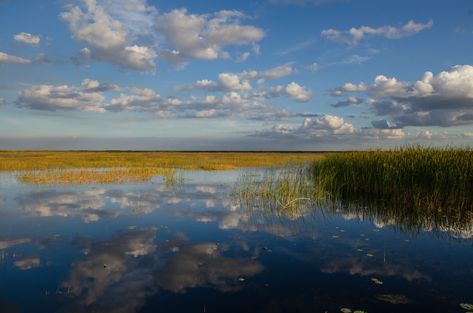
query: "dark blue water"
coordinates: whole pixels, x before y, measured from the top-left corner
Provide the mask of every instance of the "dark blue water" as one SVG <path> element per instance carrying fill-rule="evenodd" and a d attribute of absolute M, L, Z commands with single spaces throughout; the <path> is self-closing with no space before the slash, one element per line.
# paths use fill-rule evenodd
<path fill-rule="evenodd" d="M 151 183 L 126 185 L 44 186 L 23 186 L 11 175 L 0 175 L 0 312 L 323 312 L 360 311 L 375 312 L 467 312 L 459 305 L 473 303 L 473 216 L 470 229 L 445 228 L 441 231 L 429 229 L 417 232 L 399 230 L 395 222 L 387 223 L 365 215 L 344 212 L 330 213 L 320 210 L 287 216 L 262 210 L 242 208 L 230 194 L 238 178 L 239 172 L 186 173 L 184 185 L 174 188 L 166 187 L 158 177 Z"/>

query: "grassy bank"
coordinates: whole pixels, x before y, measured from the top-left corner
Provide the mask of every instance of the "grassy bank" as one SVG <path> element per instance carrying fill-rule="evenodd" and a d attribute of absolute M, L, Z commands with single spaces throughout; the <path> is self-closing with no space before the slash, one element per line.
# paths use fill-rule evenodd
<path fill-rule="evenodd" d="M 321 153 L 273 153 L 257 152 L 253 153 L 237 152 L 97 152 L 80 152 L 66 151 L 62 152 L 48 151 L 0 151 L 0 171 L 38 170 L 53 169 L 92 168 L 172 168 L 195 170 L 199 169 L 208 170 L 230 170 L 245 167 L 267 167 L 280 166 L 290 163 L 304 163 L 323 158 L 327 154 Z"/>

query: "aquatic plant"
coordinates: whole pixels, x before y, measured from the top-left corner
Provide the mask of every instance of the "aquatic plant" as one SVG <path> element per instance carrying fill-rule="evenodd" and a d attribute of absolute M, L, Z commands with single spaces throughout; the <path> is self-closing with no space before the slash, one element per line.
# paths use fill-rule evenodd
<path fill-rule="evenodd" d="M 473 151 L 469 149 L 439 148 L 428 148 L 416 146 L 387 151 L 352 152 L 332 155 L 311 165 L 310 170 L 315 187 L 316 199 L 321 199 L 354 214 L 359 214 L 360 208 L 371 216 L 389 224 L 395 222 L 409 228 L 418 227 L 422 229 L 428 227 L 441 228 L 445 225 L 467 227 L 473 218 Z"/>

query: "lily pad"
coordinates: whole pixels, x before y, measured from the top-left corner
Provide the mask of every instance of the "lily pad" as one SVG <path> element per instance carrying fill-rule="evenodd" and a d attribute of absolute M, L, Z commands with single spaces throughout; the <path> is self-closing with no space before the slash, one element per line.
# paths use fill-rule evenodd
<path fill-rule="evenodd" d="M 379 300 L 393 304 L 406 304 L 410 302 L 408 298 L 406 296 L 397 294 L 380 294 L 382 295 L 378 295 L 377 298 Z"/>

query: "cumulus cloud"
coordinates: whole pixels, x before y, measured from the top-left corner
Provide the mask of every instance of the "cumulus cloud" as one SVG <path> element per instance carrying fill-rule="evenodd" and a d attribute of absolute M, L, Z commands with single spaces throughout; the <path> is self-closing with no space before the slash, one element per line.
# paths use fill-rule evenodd
<path fill-rule="evenodd" d="M 209 118 L 237 116 L 242 117 L 271 111 L 271 107 L 247 92 L 251 87 L 248 82 L 242 82 L 232 75 L 221 75 L 218 85 L 212 82 L 204 87 L 210 90 L 217 90 L 228 91 L 219 96 L 207 95 L 200 99 L 193 96 L 188 99 L 181 99 L 173 97 L 164 98 L 157 92 L 148 88 L 123 87 L 112 84 L 102 83 L 98 81 L 89 79 L 83 80 L 80 86 L 71 86 L 35 85 L 20 91 L 18 95 L 17 105 L 32 109 L 53 111 L 60 110 L 92 111 L 97 113 L 132 111 L 152 114 L 157 118 Z M 112 92 L 113 96 L 104 93 L 107 91 Z"/>
<path fill-rule="evenodd" d="M 120 20 L 109 15 L 106 8 L 98 4 L 96 0 L 84 0 L 82 5 L 69 6 L 67 11 L 60 13 L 61 19 L 68 23 L 70 29 L 75 39 L 87 45 L 87 50 L 82 50 L 80 54 L 85 55 L 89 54 L 93 59 L 101 61 L 106 61 L 124 68 L 145 72 L 153 72 L 155 69 L 155 61 L 157 54 L 153 47 L 143 45 L 135 44 L 137 38 L 135 33 L 131 28 L 129 21 Z M 155 14 L 153 10 L 141 7 L 145 11 L 141 12 L 135 10 L 134 13 L 141 13 L 141 16 L 146 16 L 150 14 Z M 145 5 L 144 1 L 139 1 L 141 5 Z"/>
<path fill-rule="evenodd" d="M 266 70 L 260 71 L 252 70 L 244 71 L 237 73 L 220 73 L 217 81 L 206 79 L 199 80 L 191 85 L 180 86 L 178 89 L 183 90 L 202 89 L 212 91 L 241 91 L 246 92 L 252 89 L 250 80 L 265 80 L 263 79 L 274 80 L 279 79 L 296 73 L 296 70 L 290 65 L 282 65 Z"/>
<path fill-rule="evenodd" d="M 18 103 L 22 106 L 34 109 L 55 111 L 59 109 L 91 111 L 98 112 L 104 112 L 104 107 L 105 97 L 99 92 L 84 85 L 79 88 L 77 87 L 66 85 L 59 86 L 47 85 L 36 85 L 21 91 L 18 94 Z M 90 83 L 85 80 L 85 84 Z M 94 88 L 99 88 L 99 85 Z"/>
<path fill-rule="evenodd" d="M 415 82 L 407 82 L 401 81 L 394 77 L 389 77 L 382 75 L 377 76 L 371 85 L 362 83 L 358 84 L 349 83 L 335 90 L 335 95 L 343 95 L 347 93 L 362 93 L 368 98 L 361 100 L 369 105 L 371 109 L 376 115 L 386 117 L 385 121 L 374 121 L 373 126 L 380 128 L 401 128 L 407 126 L 437 126 L 446 127 L 473 124 L 473 65 L 457 65 L 448 70 L 435 74 L 431 72 L 425 72 L 420 79 Z"/>
<path fill-rule="evenodd" d="M 326 29 L 321 32 L 321 36 L 333 42 L 351 45 L 357 45 L 362 40 L 368 37 L 383 37 L 387 39 L 398 39 L 408 37 L 430 28 L 434 25 L 432 20 L 426 23 L 417 23 L 412 20 L 400 27 L 388 26 L 383 26 L 378 28 L 374 28 L 369 26 L 362 26 L 358 28 L 353 28 L 343 31 L 332 29 Z"/>
<path fill-rule="evenodd" d="M 312 97 L 312 92 L 306 88 L 294 82 L 292 82 L 285 86 L 280 86 L 272 87 L 269 94 L 274 95 L 280 95 L 282 94 L 287 96 L 299 102 L 308 102 Z"/>
<path fill-rule="evenodd" d="M 31 60 L 16 56 L 5 53 L 0 51 L 0 64 L 4 63 L 21 64 L 31 64 L 32 62 Z"/>
<path fill-rule="evenodd" d="M 14 36 L 14 40 L 28 45 L 34 46 L 38 46 L 40 42 L 40 37 L 36 35 L 33 35 L 29 33 L 23 32 L 20 33 L 15 35 Z"/>
<path fill-rule="evenodd" d="M 321 114 L 314 118 L 306 117 L 299 126 L 294 126 L 282 124 L 276 124 L 271 129 L 254 134 L 256 136 L 279 138 L 290 138 L 308 140 L 316 140 L 320 141 L 337 139 L 344 140 L 376 140 L 380 139 L 397 140 L 404 138 L 406 135 L 403 130 L 398 128 L 392 129 L 359 128 L 350 123 L 346 122 L 344 118 L 335 115 Z"/>
<path fill-rule="evenodd" d="M 156 26 L 158 31 L 164 35 L 166 41 L 176 52 L 176 54 L 185 58 L 190 58 L 210 60 L 220 58 L 228 58 L 228 54 L 224 49 L 225 46 L 232 45 L 241 45 L 254 43 L 260 41 L 265 35 L 264 31 L 254 26 L 241 24 L 241 20 L 246 16 L 238 11 L 222 11 L 211 14 L 205 14 L 201 15 L 193 14 L 189 14 L 186 9 L 178 9 L 167 13 L 159 17 Z"/>

